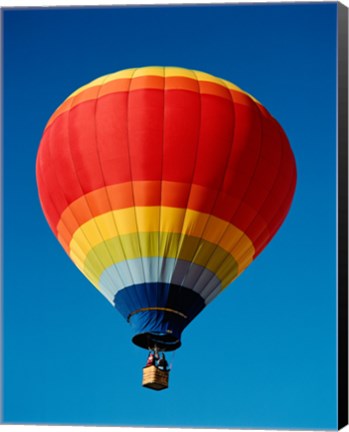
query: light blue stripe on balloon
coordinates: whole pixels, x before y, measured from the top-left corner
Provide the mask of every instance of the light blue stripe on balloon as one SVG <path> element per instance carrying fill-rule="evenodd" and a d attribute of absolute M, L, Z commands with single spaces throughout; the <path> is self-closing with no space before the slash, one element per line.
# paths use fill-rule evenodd
<path fill-rule="evenodd" d="M 205 300 L 214 298 L 221 290 L 221 283 L 214 273 L 203 267 L 188 261 L 161 257 L 160 262 L 158 257 L 145 257 L 119 262 L 107 268 L 102 274 L 99 281 L 99 285 L 101 292 L 109 298 L 114 297 L 122 289 L 128 286 L 137 285 L 147 283 L 154 283 L 158 282 L 179 285 L 191 289 L 195 292 L 199 293 Z M 110 280 L 113 279 L 113 287 L 110 287 Z M 108 287 L 108 293 L 104 293 L 105 289 L 104 287 Z"/>

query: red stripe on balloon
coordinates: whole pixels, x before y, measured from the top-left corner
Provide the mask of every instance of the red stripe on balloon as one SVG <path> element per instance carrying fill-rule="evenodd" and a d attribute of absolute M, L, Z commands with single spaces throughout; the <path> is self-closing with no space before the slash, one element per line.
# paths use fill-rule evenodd
<path fill-rule="evenodd" d="M 136 89 L 100 96 L 103 87 L 93 90 L 95 99 L 75 103 L 81 95 L 69 100 L 73 108 L 60 114 L 44 133 L 38 156 L 38 178 L 40 197 L 47 219 L 55 232 L 61 215 L 68 206 L 74 207 L 75 203 L 83 208 L 73 211 L 75 222 L 70 223 L 73 229 L 95 216 L 114 209 L 143 205 L 164 205 L 172 207 L 189 208 L 214 215 L 232 223 L 248 235 L 258 249 L 264 247 L 286 215 L 293 196 L 287 192 L 294 187 L 295 177 L 294 159 L 286 137 L 281 128 L 269 114 L 245 95 L 243 104 L 235 100 L 210 94 L 199 94 L 203 90 L 202 83 L 196 82 L 196 91 L 190 90 Z M 113 193 L 113 185 L 122 185 L 126 189 L 119 193 Z M 97 199 L 97 189 L 104 196 Z"/>

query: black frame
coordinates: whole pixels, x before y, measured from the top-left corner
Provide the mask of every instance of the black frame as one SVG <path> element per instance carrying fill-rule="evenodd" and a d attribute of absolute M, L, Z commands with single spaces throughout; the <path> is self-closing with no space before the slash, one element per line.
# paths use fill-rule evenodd
<path fill-rule="evenodd" d="M 337 91 L 338 103 L 337 123 L 338 137 L 338 253 L 338 294 L 337 298 L 338 316 L 338 379 L 338 429 L 345 427 L 348 423 L 348 8 L 344 5 L 338 2 L 338 45 L 337 49 L 338 57 L 338 67 L 337 71 L 338 83 Z"/>

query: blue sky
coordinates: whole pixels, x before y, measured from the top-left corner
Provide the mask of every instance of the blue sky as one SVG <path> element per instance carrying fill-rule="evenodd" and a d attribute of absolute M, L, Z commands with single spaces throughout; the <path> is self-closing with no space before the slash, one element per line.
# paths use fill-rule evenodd
<path fill-rule="evenodd" d="M 304 4 L 80 9 L 4 10 L 3 161 L 4 165 L 3 224 L 4 400 L 4 421 L 9 423 L 80 424 L 134 426 L 336 429 L 336 203 L 336 4 Z M 173 365 L 169 389 L 161 393 L 141 388 L 141 374 L 147 353 L 131 344 L 131 329 L 122 318 L 72 264 L 51 232 L 40 209 L 35 180 L 35 158 L 43 129 L 52 112 L 75 89 L 97 77 L 121 69 L 146 65 L 173 65 L 205 71 L 234 82 L 262 102 L 284 127 L 295 154 L 298 172 L 297 190 L 289 216 L 271 243 L 243 275 L 202 312 L 184 332 L 181 348 L 168 358 Z"/>

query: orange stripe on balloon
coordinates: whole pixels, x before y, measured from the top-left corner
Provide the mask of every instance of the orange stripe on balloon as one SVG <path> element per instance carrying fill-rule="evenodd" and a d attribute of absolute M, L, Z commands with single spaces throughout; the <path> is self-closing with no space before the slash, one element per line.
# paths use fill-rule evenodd
<path fill-rule="evenodd" d="M 214 210 L 216 199 L 212 192 L 198 185 L 183 184 L 171 182 L 147 181 L 142 181 L 138 182 L 131 182 L 114 185 L 99 189 L 89 193 L 77 199 L 64 210 L 57 225 L 57 232 L 60 232 L 60 237 L 65 244 L 69 244 L 73 234 L 82 225 L 93 218 L 111 211 L 123 209 L 136 206 L 139 207 L 152 207 L 159 206 L 188 209 L 212 215 L 228 222 L 231 222 L 231 216 L 227 210 L 226 214 Z M 229 209 L 228 201 L 227 204 L 226 208 Z M 249 209 L 254 212 L 251 216 L 255 216 L 254 211 Z M 64 225 L 64 229 L 60 228 Z"/>
<path fill-rule="evenodd" d="M 199 88 L 199 82 L 193 79 L 188 78 L 184 77 L 166 77 L 165 84 L 165 89 L 168 90 L 174 90 L 178 89 L 181 90 L 186 90 L 196 92 L 198 92 Z"/>

